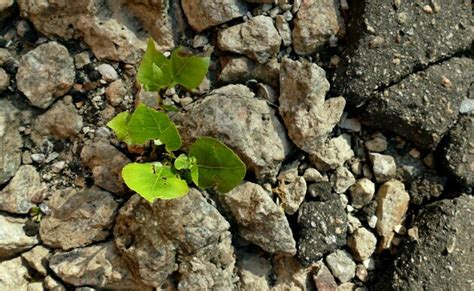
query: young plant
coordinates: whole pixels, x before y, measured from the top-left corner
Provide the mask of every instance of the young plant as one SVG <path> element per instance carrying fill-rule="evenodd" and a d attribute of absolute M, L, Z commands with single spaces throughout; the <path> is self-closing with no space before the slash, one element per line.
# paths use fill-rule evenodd
<path fill-rule="evenodd" d="M 180 150 L 182 143 L 178 130 L 167 114 L 139 104 L 133 113 L 123 112 L 114 117 L 107 125 L 114 131 L 118 139 L 130 145 L 141 145 L 151 141 L 156 145 L 164 146 L 163 160 L 149 163 L 131 163 L 122 168 L 122 176 L 127 186 L 152 203 L 156 199 L 172 199 L 186 195 L 189 191 L 188 184 L 192 183 L 201 188 L 208 188 L 213 187 L 218 191 L 224 193 L 229 191 L 242 182 L 246 172 L 246 166 L 232 150 L 218 140 L 211 137 L 200 137 L 190 146 L 188 154 L 182 153 L 176 158 L 175 152 Z M 197 88 L 207 74 L 210 59 L 209 56 L 202 57 L 185 54 L 182 48 L 175 49 L 169 59 L 156 49 L 153 40 L 150 39 L 138 71 L 137 79 L 146 91 L 159 91 L 179 85 L 189 89 Z"/>

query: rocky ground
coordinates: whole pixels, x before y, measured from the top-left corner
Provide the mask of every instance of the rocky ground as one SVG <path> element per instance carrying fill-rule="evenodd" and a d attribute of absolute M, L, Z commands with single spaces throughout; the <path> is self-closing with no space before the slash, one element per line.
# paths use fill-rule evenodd
<path fill-rule="evenodd" d="M 0 0 L 0 290 L 176 290 L 473 290 L 473 271 L 474 99 L 473 22 L 471 1 L 459 0 L 302 0 L 172 0 L 66 1 Z M 233 148 L 249 167 L 246 181 L 226 195 L 193 189 L 182 199 L 149 203 L 127 189 L 120 177 L 121 168 L 130 161 L 143 160 L 149 149 L 141 147 L 128 148 L 117 140 L 105 125 L 118 112 L 132 109 L 139 103 L 155 106 L 160 102 L 181 108 L 172 118 L 179 126 L 185 145 L 202 135 L 215 136 Z M 162 52 L 182 44 L 196 52 L 213 50 L 209 76 L 197 90 L 172 89 L 162 96 L 142 91 L 134 80 L 147 37 L 152 35 Z"/>

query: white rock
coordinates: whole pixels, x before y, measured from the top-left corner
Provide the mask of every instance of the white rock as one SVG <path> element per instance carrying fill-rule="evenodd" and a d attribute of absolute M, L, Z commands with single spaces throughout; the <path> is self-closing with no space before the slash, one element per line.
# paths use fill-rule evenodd
<path fill-rule="evenodd" d="M 371 139 L 365 142 L 365 145 L 368 151 L 373 152 L 382 152 L 386 150 L 388 145 L 387 139 L 384 135 L 380 133 L 375 133 L 371 138 Z"/>
<path fill-rule="evenodd" d="M 459 112 L 462 114 L 468 113 L 474 111 L 474 99 L 470 99 L 466 98 L 467 99 L 463 99 L 463 100 L 460 107 Z M 1 92 L 1 88 L 0 90 Z"/>
<path fill-rule="evenodd" d="M 359 209 L 363 207 L 370 202 L 375 192 L 375 184 L 370 180 L 366 178 L 361 178 L 355 182 L 355 184 L 351 186 L 350 190 L 351 198 L 351 204 L 354 208 Z"/>
<path fill-rule="evenodd" d="M 317 169 L 321 171 L 325 171 L 331 169 L 335 169 L 343 165 L 347 161 L 354 157 L 354 153 L 350 145 L 350 141 L 345 135 L 341 135 L 336 138 L 331 139 L 322 145 L 315 151 L 311 154 L 310 158 L 315 165 Z"/>
<path fill-rule="evenodd" d="M 36 236 L 31 237 L 26 235 L 24 230 L 24 226 L 26 219 L 12 217 L 0 214 L 0 258 L 11 257 L 16 254 L 26 250 L 32 247 L 38 243 L 38 240 Z"/>
<path fill-rule="evenodd" d="M 50 251 L 46 248 L 41 245 L 38 245 L 29 251 L 22 254 L 22 258 L 29 264 L 29 266 L 36 270 L 39 273 L 44 276 L 46 276 L 48 271 L 48 260 L 50 255 Z"/>
<path fill-rule="evenodd" d="M 339 279 L 343 283 L 348 281 L 352 279 L 355 275 L 356 265 L 349 254 L 345 251 L 341 250 L 337 250 L 326 257 L 326 261 L 329 268 L 335 277 Z"/>
<path fill-rule="evenodd" d="M 372 168 L 375 178 L 377 182 L 384 182 L 389 180 L 395 176 L 397 167 L 394 159 L 392 156 L 379 154 L 375 153 L 369 153 L 369 157 L 372 164 Z"/>
<path fill-rule="evenodd" d="M 335 172 L 331 177 L 331 181 L 334 191 L 339 194 L 343 193 L 353 185 L 356 181 L 353 175 L 349 170 L 342 166 L 337 168 Z"/>
<path fill-rule="evenodd" d="M 16 290 L 20 291 L 27 290 L 28 280 L 27 282 L 28 274 L 28 270 L 22 263 L 22 258 L 18 257 L 7 261 L 0 262 L 0 290 L 10 291 L 11 290 Z"/>
<path fill-rule="evenodd" d="M 118 79 L 118 75 L 116 71 L 111 65 L 107 64 L 101 64 L 96 68 L 99 72 L 104 80 L 110 82 L 114 81 Z"/>
<path fill-rule="evenodd" d="M 348 245 L 353 255 L 354 259 L 362 262 L 371 256 L 375 250 L 377 242 L 375 235 L 371 232 L 364 228 L 359 228 L 349 237 L 348 241 Z"/>
<path fill-rule="evenodd" d="M 308 182 L 316 182 L 327 181 L 327 177 L 324 177 L 319 171 L 314 168 L 309 167 L 311 168 L 306 169 L 303 175 L 303 176 L 307 183 Z"/>

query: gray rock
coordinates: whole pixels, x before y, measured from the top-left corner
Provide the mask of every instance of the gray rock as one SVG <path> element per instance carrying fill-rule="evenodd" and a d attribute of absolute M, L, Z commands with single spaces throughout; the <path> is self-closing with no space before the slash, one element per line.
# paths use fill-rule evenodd
<path fill-rule="evenodd" d="M 306 266 L 301 265 L 295 257 L 280 255 L 282 256 L 274 256 L 273 263 L 273 269 L 276 276 L 276 282 L 271 290 L 277 291 L 290 290 L 301 290 L 301 291 L 314 289 L 314 283 L 312 277 L 312 275 L 318 267 L 318 264 L 313 264 Z"/>
<path fill-rule="evenodd" d="M 273 58 L 262 64 L 251 60 L 246 57 L 242 56 L 243 57 L 229 58 L 222 59 L 221 63 L 223 68 L 219 76 L 220 80 L 226 83 L 235 83 L 244 82 L 248 80 L 253 79 L 269 84 L 275 87 L 278 85 L 279 80 L 280 64 L 276 58 Z"/>
<path fill-rule="evenodd" d="M 232 148 L 246 164 L 248 169 L 255 171 L 257 178 L 272 177 L 276 175 L 282 162 L 290 151 L 290 144 L 286 137 L 284 128 L 277 118 L 273 109 L 269 107 L 265 101 L 254 98 L 254 94 L 246 87 L 242 85 L 229 85 L 213 91 L 200 101 L 194 103 L 188 108 L 188 112 L 174 114 L 173 119 L 179 126 L 184 146 L 189 147 L 199 136 L 214 136 Z"/>
<path fill-rule="evenodd" d="M 0 68 L 0 92 L 1 92 L 5 91 L 8 87 L 10 82 L 10 76 L 6 73 L 4 69 Z"/>
<path fill-rule="evenodd" d="M 223 30 L 219 31 L 217 38 L 217 45 L 223 50 L 246 55 L 250 58 L 255 60 L 260 63 L 265 63 L 270 57 L 274 56 L 278 53 L 281 43 L 281 39 L 279 34 L 273 23 L 272 18 L 265 16 L 257 16 L 241 24 L 235 25 Z"/>
<path fill-rule="evenodd" d="M 417 290 L 421 289 L 430 290 L 472 290 L 472 242 L 474 238 L 474 226 L 472 222 L 474 218 L 474 197 L 467 195 L 462 195 L 461 197 L 451 200 L 438 201 L 423 208 L 412 226 L 418 228 L 418 240 L 403 244 L 392 267 L 383 272 L 386 276 L 381 276 L 374 287 L 378 290 L 385 289 L 388 285 L 392 289 L 406 289 Z"/>
<path fill-rule="evenodd" d="M 41 45 L 24 55 L 21 59 L 16 77 L 17 85 L 19 90 L 26 95 L 32 105 L 44 109 L 50 106 L 56 98 L 64 95 L 71 87 L 74 83 L 75 77 L 75 72 L 73 60 L 68 51 L 67 48 L 55 42 L 51 42 Z"/>
<path fill-rule="evenodd" d="M 325 264 L 321 262 L 317 271 L 313 276 L 313 279 L 315 283 L 316 287 L 318 291 L 336 291 L 337 287 L 337 283 L 336 283 L 335 279 L 328 268 L 327 268 Z"/>
<path fill-rule="evenodd" d="M 22 263 L 22 259 L 19 257 L 6 261 L 0 262 L 0 290 L 27 290 L 28 280 L 27 281 L 28 275 L 28 270 Z"/>
<path fill-rule="evenodd" d="M 342 283 L 346 282 L 352 279 L 355 275 L 356 265 L 349 254 L 345 251 L 341 250 L 337 250 L 326 257 L 326 262 L 329 268 L 335 277 L 339 279 Z"/>
<path fill-rule="evenodd" d="M 329 82 L 327 81 L 325 71 L 315 64 L 310 63 L 306 61 L 300 62 L 286 58 L 282 60 L 280 75 L 280 105 L 279 110 L 281 115 L 288 130 L 288 133 L 293 142 L 301 149 L 311 154 L 319 148 L 340 118 L 345 105 L 345 100 L 341 97 L 333 98 L 325 101 L 325 96 L 329 88 Z"/>
<path fill-rule="evenodd" d="M 270 253 L 276 253 L 292 255 L 296 254 L 296 244 L 290 227 L 287 219 L 284 214 L 273 201 L 270 196 L 260 185 L 247 182 L 245 182 L 228 193 L 222 196 L 221 198 L 226 208 L 230 211 L 238 226 L 240 236 L 249 241 L 259 246 L 264 250 Z"/>
<path fill-rule="evenodd" d="M 369 157 L 372 164 L 372 168 L 375 178 L 377 182 L 384 182 L 389 180 L 395 177 L 396 173 L 397 167 L 395 160 L 392 156 L 379 154 L 375 153 L 369 153 Z"/>
<path fill-rule="evenodd" d="M 303 176 L 307 183 L 308 182 L 320 182 L 325 181 L 325 178 L 317 169 L 313 168 L 309 168 L 307 169 L 306 169 L 303 175 Z"/>
<path fill-rule="evenodd" d="M 469 114 L 471 115 L 462 116 L 451 130 L 447 140 L 447 145 L 444 149 L 444 153 L 442 163 L 447 170 L 453 175 L 460 184 L 467 187 L 474 187 L 474 114 Z"/>
<path fill-rule="evenodd" d="M 371 201 L 375 192 L 375 184 L 370 180 L 366 178 L 361 178 L 355 182 L 355 184 L 351 186 L 350 190 L 351 198 L 351 204 L 354 208 L 358 209 L 362 208 Z"/>
<path fill-rule="evenodd" d="M 56 275 L 64 281 L 75 286 L 82 286 L 86 285 L 96 288 L 119 289 L 140 290 L 151 290 L 151 288 L 144 285 L 135 278 L 127 265 L 125 260 L 121 257 L 112 241 L 103 243 L 83 248 L 77 248 L 68 252 L 61 251 L 54 254 L 50 259 L 50 268 Z"/>
<path fill-rule="evenodd" d="M 353 255 L 354 259 L 361 262 L 369 258 L 374 252 L 377 244 L 377 240 L 374 234 L 368 230 L 364 228 L 357 228 L 354 232 L 348 239 L 348 245 L 350 250 Z"/>
<path fill-rule="evenodd" d="M 275 19 L 275 24 L 278 31 L 282 40 L 284 46 L 289 46 L 292 44 L 291 29 L 289 24 L 283 15 L 277 15 Z"/>
<path fill-rule="evenodd" d="M 468 95 L 470 85 L 474 80 L 474 60 L 467 58 L 453 58 L 438 65 L 434 65 L 423 71 L 411 75 L 395 85 L 378 94 L 375 94 L 369 103 L 364 116 L 365 122 L 392 131 L 405 138 L 422 148 L 434 149 L 445 133 L 456 121 L 463 97 Z"/>
<path fill-rule="evenodd" d="M 307 55 L 315 53 L 331 36 L 343 37 L 345 33 L 344 19 L 341 17 L 339 0 L 310 0 L 308 1 L 304 1 L 300 7 L 297 14 L 292 34 L 293 38 L 295 53 L 302 55 Z"/>
<path fill-rule="evenodd" d="M 296 213 L 300 205 L 303 201 L 305 197 L 307 190 L 307 185 L 304 177 L 298 176 L 298 172 L 297 165 L 294 166 L 284 171 L 280 172 L 278 179 L 279 183 L 278 187 L 274 190 L 281 200 L 281 205 L 287 214 L 290 215 Z"/>
<path fill-rule="evenodd" d="M 339 136 L 328 140 L 314 151 L 311 155 L 310 158 L 313 163 L 318 169 L 322 171 L 326 171 L 330 169 L 335 169 L 343 165 L 347 161 L 354 157 L 354 152 L 351 148 L 350 137 L 346 137 L 344 134 Z"/>
<path fill-rule="evenodd" d="M 322 202 L 304 202 L 301 206 L 298 213 L 298 224 L 300 228 L 298 247 L 298 258 L 306 264 L 315 262 L 322 258 L 325 254 L 329 253 L 340 247 L 345 245 L 346 241 L 347 221 L 347 216 L 344 207 L 336 195 L 330 200 Z"/>
<path fill-rule="evenodd" d="M 28 265 L 36 271 L 43 276 L 46 276 L 48 271 L 49 262 L 49 258 L 51 254 L 49 250 L 43 246 L 42 245 L 38 245 L 29 251 L 22 254 L 21 257 L 26 261 Z"/>
<path fill-rule="evenodd" d="M 111 65 L 107 64 L 102 64 L 96 67 L 97 70 L 101 75 L 104 80 L 110 82 L 114 81 L 118 79 L 118 75 L 116 71 Z"/>
<path fill-rule="evenodd" d="M 121 194 L 125 192 L 126 188 L 121 175 L 122 168 L 131 161 L 121 152 L 105 140 L 99 140 L 99 141 L 85 145 L 81 152 L 81 160 L 86 166 L 92 170 L 95 185 L 96 185 L 114 194 Z"/>
<path fill-rule="evenodd" d="M 21 163 L 21 155 L 22 139 L 19 133 L 17 119 L 18 111 L 8 100 L 0 100 L 0 185 L 6 183 L 10 178 L 14 176 Z"/>
<path fill-rule="evenodd" d="M 199 191 L 191 189 L 187 196 L 171 200 L 156 200 L 152 205 L 135 194 L 121 210 L 116 220 L 116 225 L 114 231 L 115 243 L 133 271 L 145 284 L 155 287 L 159 287 L 167 281 L 167 277 L 173 274 L 178 275 L 177 289 L 231 289 L 235 262 L 233 249 L 231 242 L 230 225 L 214 207 L 206 201 Z"/>
<path fill-rule="evenodd" d="M 122 80 L 119 79 L 111 83 L 107 88 L 105 92 L 107 100 L 112 106 L 116 106 L 120 105 L 123 101 L 128 92 Z"/>
<path fill-rule="evenodd" d="M 25 165 L 20 167 L 14 177 L 10 182 L 0 193 L 0 209 L 11 213 L 22 214 L 27 214 L 35 205 L 33 201 L 36 196 L 42 194 L 46 189 L 46 185 L 41 183 L 41 179 L 39 174 L 33 166 Z"/>
<path fill-rule="evenodd" d="M 70 100 L 60 100 L 53 105 L 53 107 L 43 114 L 39 116 L 33 125 L 33 129 L 32 138 L 37 145 L 41 145 L 45 139 L 52 138 L 59 140 L 74 138 L 79 134 L 83 126 L 83 119 L 74 105 Z"/>
<path fill-rule="evenodd" d="M 472 8 L 468 1 L 443 1 L 440 10 L 431 14 L 423 12 L 422 7 L 427 3 L 420 0 L 414 1 L 399 1 L 399 6 L 392 5 L 393 1 L 386 0 L 382 3 L 378 0 L 364 0 L 351 7 L 354 21 L 353 25 L 349 26 L 348 34 L 358 36 L 353 42 L 342 57 L 343 62 L 338 69 L 335 82 L 336 91 L 340 94 L 352 97 L 347 101 L 354 105 L 361 104 L 370 98 L 373 91 L 398 82 L 419 68 L 436 62 L 470 47 L 471 43 Z M 442 105 L 434 99 L 431 103 L 435 107 L 415 107 L 421 110 L 427 109 L 431 117 L 431 109 L 441 113 L 447 108 L 446 103 Z M 415 104 L 416 100 L 423 98 L 424 92 L 419 95 L 405 97 L 410 104 Z M 397 122 L 391 122 L 385 118 L 377 120 L 385 120 L 384 124 L 394 127 L 398 126 Z M 427 93 L 428 98 L 439 98 L 443 95 Z M 400 99 L 394 95 L 386 100 L 394 100 Z M 451 70 L 443 70 L 447 74 L 453 74 Z M 420 116 L 426 118 L 427 114 L 420 112 Z M 413 129 L 420 125 L 412 123 Z M 458 111 L 452 106 L 452 111 Z M 413 98 L 414 102 L 408 100 Z"/>
<path fill-rule="evenodd" d="M 346 168 L 341 166 L 342 167 L 338 167 L 330 179 L 333 188 L 336 193 L 341 194 L 345 192 L 356 182 L 355 178 L 351 172 Z"/>
<path fill-rule="evenodd" d="M 240 0 L 222 0 L 218 1 L 212 0 L 182 0 L 181 3 L 183 10 L 188 20 L 189 25 L 198 32 L 200 32 L 209 28 L 229 21 L 235 18 L 245 15 L 247 11 L 245 4 Z"/>
<path fill-rule="evenodd" d="M 364 143 L 368 151 L 377 153 L 382 152 L 386 150 L 388 146 L 388 142 L 386 138 L 383 134 L 379 133 L 376 133 L 368 140 Z"/>
<path fill-rule="evenodd" d="M 24 227 L 26 220 L 21 218 L 16 218 L 0 214 L 0 259 L 9 258 L 15 256 L 15 255 L 31 248 L 38 243 L 38 239 L 34 236 L 28 236 L 25 234 Z"/>
<path fill-rule="evenodd" d="M 462 100 L 459 111 L 462 114 L 470 113 L 474 111 L 474 99 L 473 99 L 466 98 Z M 472 88 L 470 92 L 474 91 Z M 1 88 L 1 85 L 0 87 Z M 1 89 L 0 90 L 1 92 Z"/>
<path fill-rule="evenodd" d="M 60 248 L 67 250 L 77 247 L 85 246 L 94 242 L 105 240 L 109 236 L 118 205 L 114 200 L 111 194 L 94 188 L 80 191 L 70 188 L 63 190 L 59 190 L 53 193 L 47 204 L 51 211 L 51 214 L 47 215 L 41 220 L 40 227 L 40 235 L 42 240 L 45 245 L 55 248 Z"/>
<path fill-rule="evenodd" d="M 237 261 L 237 272 L 239 276 L 242 290 L 270 290 L 270 284 L 269 280 L 271 275 L 272 270 L 272 266 L 270 262 L 261 256 L 251 253 L 243 252 L 239 254 Z"/>

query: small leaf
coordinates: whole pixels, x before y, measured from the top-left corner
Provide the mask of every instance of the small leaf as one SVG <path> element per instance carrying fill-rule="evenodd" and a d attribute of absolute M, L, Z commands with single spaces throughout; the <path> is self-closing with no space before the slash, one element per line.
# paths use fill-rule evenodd
<path fill-rule="evenodd" d="M 115 133 L 118 139 L 128 143 L 130 142 L 130 139 L 128 131 L 128 123 L 130 119 L 130 114 L 127 112 L 122 112 L 117 115 L 111 120 L 107 123 L 107 126 L 112 129 Z"/>
<path fill-rule="evenodd" d="M 228 192 L 241 183 L 246 173 L 246 166 L 232 150 L 216 139 L 209 137 L 201 137 L 192 145 L 189 152 L 189 156 L 196 157 L 199 177 L 197 185 L 202 188 L 206 188 L 215 186 L 217 190 L 223 193 Z"/>
<path fill-rule="evenodd" d="M 158 91 L 169 86 L 173 83 L 173 76 L 171 72 L 171 64 L 169 59 L 164 56 L 161 52 L 157 51 L 153 40 L 150 38 L 148 41 L 147 48 L 145 53 L 140 64 L 137 75 L 137 79 L 146 91 Z"/>
<path fill-rule="evenodd" d="M 171 58 L 171 69 L 172 75 L 176 83 L 181 85 L 188 89 L 197 88 L 201 83 L 208 71 L 210 60 L 209 56 L 202 57 L 194 56 L 187 56 L 184 52 L 184 48 L 178 48 L 173 51 Z"/>
<path fill-rule="evenodd" d="M 175 160 L 174 165 L 177 170 L 189 170 L 190 172 L 192 181 L 198 186 L 199 172 L 196 158 L 192 156 L 188 156 L 184 154 L 182 154 Z"/>
<path fill-rule="evenodd" d="M 186 182 L 180 178 L 179 174 L 177 173 L 171 168 L 167 166 L 163 166 L 159 163 L 131 163 L 122 168 L 122 176 L 127 186 L 134 191 L 150 202 L 153 202 L 156 198 L 165 199 L 170 199 L 182 197 L 188 193 L 189 189 Z"/>

